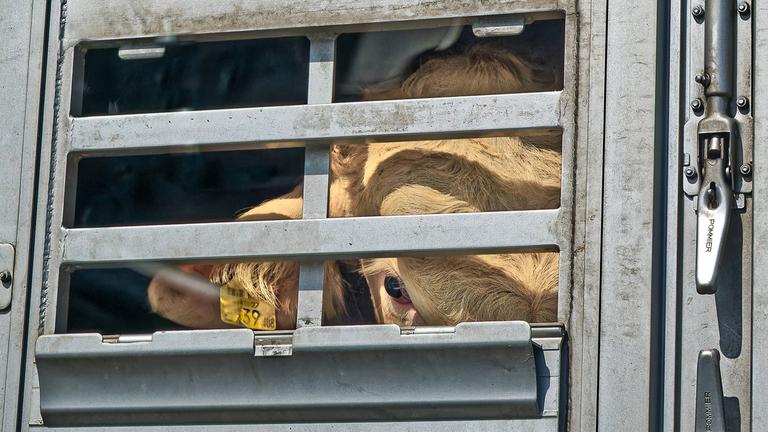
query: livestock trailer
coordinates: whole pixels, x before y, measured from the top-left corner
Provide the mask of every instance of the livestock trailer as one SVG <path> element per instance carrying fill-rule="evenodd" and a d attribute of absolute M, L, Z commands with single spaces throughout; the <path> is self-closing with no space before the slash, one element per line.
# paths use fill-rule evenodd
<path fill-rule="evenodd" d="M 768 344 L 758 341 L 768 328 L 768 148 L 768 91 L 754 84 L 768 74 L 768 7 L 758 0 L 616 1 L 598 0 L 53 0 L 4 0 L 0 10 L 0 347 L 0 430 L 61 431 L 427 431 L 767 431 L 768 422 Z M 527 137 L 560 154 L 559 203 L 552 208 L 339 218 L 329 215 L 332 146 L 507 136 Z M 556 315 L 550 322 L 502 321 L 406 326 L 369 324 L 363 313 L 346 326 L 321 325 L 325 261 L 382 257 L 557 253 Z M 177 264 L 250 261 L 293 261 L 298 267 L 296 330 L 252 328 L 188 329 L 149 311 L 145 287 L 155 271 Z M 367 91 L 459 45 L 491 41 L 547 64 L 554 77 L 550 86 L 529 91 L 404 98 L 366 98 Z M 232 221 L 229 215 L 288 190 L 303 181 L 301 219 Z"/>

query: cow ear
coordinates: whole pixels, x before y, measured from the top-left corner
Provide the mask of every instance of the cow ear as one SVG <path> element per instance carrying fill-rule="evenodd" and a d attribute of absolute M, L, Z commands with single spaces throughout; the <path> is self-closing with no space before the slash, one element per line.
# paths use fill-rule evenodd
<path fill-rule="evenodd" d="M 237 220 L 242 221 L 277 220 L 294 219 L 299 219 L 302 217 L 303 203 L 303 185 L 299 184 L 290 192 L 280 197 L 265 202 L 246 211 L 238 216 Z"/>

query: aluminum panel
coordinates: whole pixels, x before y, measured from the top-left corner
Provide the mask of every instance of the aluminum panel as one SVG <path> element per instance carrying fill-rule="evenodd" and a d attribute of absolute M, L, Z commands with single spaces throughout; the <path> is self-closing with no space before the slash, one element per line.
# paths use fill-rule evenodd
<path fill-rule="evenodd" d="M 326 142 L 309 144 L 305 147 L 302 215 L 302 219 L 325 219 L 328 215 L 330 156 L 330 145 Z M 313 105 L 333 102 L 336 47 L 336 38 L 332 35 L 311 38 L 310 54 L 308 103 Z M 297 327 L 320 325 L 322 321 L 323 285 L 325 268 L 323 261 L 301 262 L 299 272 L 299 289 L 297 311 Z"/>
<path fill-rule="evenodd" d="M 210 425 L 198 426 L 194 425 L 174 426 L 165 425 L 161 426 L 143 426 L 140 430 L 144 432 L 358 432 L 362 431 L 371 432 L 412 432 L 416 431 L 429 432 L 443 431 L 448 432 L 460 431 L 465 432 L 493 432 L 504 431 L 527 432 L 553 432 L 558 430 L 558 422 L 556 418 L 549 417 L 538 419 L 451 421 L 413 421 L 391 422 L 384 421 L 374 422 L 316 423 L 282 424 L 220 425 Z M 122 432 L 137 431 L 136 426 L 128 427 L 89 427 L 88 432 Z M 32 427 L 28 430 L 35 432 L 80 432 L 83 428 L 75 427 L 52 428 Z"/>
<path fill-rule="evenodd" d="M 38 140 L 38 123 L 44 48 L 45 2 L 0 0 L 0 102 L 0 199 L 0 244 L 5 244 L 4 251 L 12 261 L 4 263 L 7 270 L 13 269 L 13 281 L 0 288 L 0 358 L 0 431 L 11 431 L 17 428 L 20 389 L 24 358 L 25 317 L 27 302 L 27 283 L 32 226 L 35 183 L 35 162 Z"/>
<path fill-rule="evenodd" d="M 753 275 L 752 332 L 751 336 L 752 344 L 751 384 L 753 390 L 751 394 L 752 431 L 768 430 L 768 390 L 768 346 L 765 342 L 765 336 L 768 332 L 768 144 L 768 89 L 763 83 L 768 82 L 768 64 L 763 60 L 754 62 L 754 76 L 753 113 L 755 121 L 754 140 L 757 144 L 754 149 L 753 226 L 754 231 L 753 244 Z M 765 59 L 768 54 L 768 3 L 753 2 L 754 34 L 753 59 Z"/>
<path fill-rule="evenodd" d="M 678 145 L 669 145 L 667 153 L 667 183 L 666 210 L 667 239 L 665 284 L 667 289 L 663 295 L 664 306 L 662 311 L 664 327 L 663 364 L 662 372 L 663 386 L 661 390 L 662 406 L 661 430 L 675 430 L 676 419 L 677 383 L 677 375 L 680 369 L 677 353 L 678 306 L 680 297 L 679 283 L 681 275 L 679 270 L 680 224 L 680 199 L 683 187 L 681 163 L 683 159 Z M 685 86 L 680 74 L 686 75 L 682 68 L 685 63 L 683 56 L 686 47 L 684 39 L 670 36 L 669 41 L 668 87 L 670 96 L 668 101 L 669 113 L 667 136 L 670 143 L 680 143 L 689 106 L 685 91 Z M 670 4 L 669 16 L 670 24 L 670 35 L 682 35 L 684 24 L 680 19 L 685 17 L 686 3 L 674 3 Z"/>
<path fill-rule="evenodd" d="M 655 176 L 657 147 L 663 145 L 663 137 L 657 134 L 657 114 L 659 95 L 665 91 L 657 77 L 662 63 L 657 52 L 657 39 L 662 31 L 657 22 L 661 2 L 643 1 L 611 3 L 607 15 L 607 39 L 605 91 L 604 176 L 602 247 L 601 302 L 599 370 L 598 431 L 626 430 L 629 420 L 635 430 L 656 430 L 654 406 L 658 400 L 655 392 L 657 363 L 655 339 L 659 323 L 654 306 L 656 290 L 661 289 L 657 275 L 657 259 L 662 252 L 656 240 L 657 231 L 663 224 L 658 209 L 663 199 L 663 192 L 656 196 L 656 188 L 663 184 L 663 175 Z"/>
<path fill-rule="evenodd" d="M 235 255 L 250 258 L 289 258 L 421 253 L 469 253 L 559 247 L 566 257 L 561 258 L 561 317 L 570 317 L 571 235 L 575 231 L 570 222 L 574 207 L 582 204 L 572 202 L 576 145 L 574 116 L 575 99 L 575 59 L 569 54 L 565 91 L 553 93 L 384 102 L 162 114 L 100 118 L 68 118 L 72 68 L 71 44 L 74 40 L 140 36 L 120 32 L 142 21 L 140 32 L 147 30 L 160 9 L 172 6 L 177 15 L 171 20 L 160 17 L 164 27 L 178 34 L 179 25 L 195 24 L 191 32 L 223 32 L 252 30 L 252 19 L 260 29 L 329 26 L 374 22 L 437 19 L 561 8 L 561 2 L 513 1 L 492 5 L 469 1 L 442 3 L 416 1 L 352 2 L 344 0 L 336 10 L 320 2 L 252 2 L 184 3 L 183 7 L 166 2 L 143 1 L 126 4 L 69 0 L 62 24 L 68 40 L 62 40 L 57 78 L 61 84 L 54 107 L 51 90 L 45 120 L 57 122 L 53 143 L 44 139 L 42 167 L 45 174 L 40 186 L 49 196 L 42 199 L 40 216 L 49 226 L 39 236 L 36 266 L 44 275 L 34 277 L 34 289 L 31 309 L 40 312 L 40 320 L 31 319 L 31 332 L 51 333 L 57 307 L 62 307 L 57 294 L 66 278 L 66 272 L 59 273 L 59 264 L 81 264 L 92 260 L 120 264 L 137 259 L 203 260 L 212 255 L 193 247 L 192 242 L 213 246 L 213 259 L 230 260 L 233 256 L 221 243 L 222 238 L 238 243 Z M 247 224 L 212 224 L 72 230 L 61 229 L 63 203 L 72 199 L 63 185 L 64 178 L 74 175 L 65 161 L 69 150 L 91 154 L 102 152 L 158 152 L 191 148 L 199 144 L 208 149 L 263 145 L 270 141 L 304 140 L 321 142 L 344 137 L 355 139 L 461 133 L 466 135 L 505 131 L 524 133 L 557 130 L 563 128 L 563 209 L 546 211 L 406 217 L 397 221 L 375 218 L 317 221 L 286 221 Z M 463 430 L 557 430 L 559 421 L 554 417 L 515 420 L 406 422 L 276 425 L 248 426 L 248 430 L 360 430 L 458 429 Z M 41 424 L 36 413 L 36 367 L 30 362 L 25 402 L 28 421 Z M 237 14 L 206 20 L 185 19 L 177 14 L 204 15 L 215 9 L 229 7 L 235 3 L 240 7 Z M 574 52 L 578 14 L 566 15 L 569 36 L 566 52 Z M 294 15 L 271 16 L 249 12 L 251 6 L 273 10 L 290 9 Z M 262 240 L 270 250 L 254 252 L 247 238 Z M 134 14 L 130 19 L 105 25 L 98 17 L 111 21 L 125 12 Z M 58 4 L 52 5 L 52 35 L 58 27 Z M 551 408 L 559 398 L 547 392 L 544 405 Z M 303 237 L 309 240 L 310 252 L 296 242 Z M 288 247 L 276 246 L 287 238 L 293 239 Z M 559 380 L 550 381 L 550 391 L 557 390 Z M 291 124 L 282 115 L 296 116 Z M 157 249 L 156 241 L 170 239 Z M 238 430 L 239 426 L 225 426 L 225 430 Z M 283 237 L 279 231 L 287 228 L 290 232 Z M 570 344 L 581 343 L 577 334 Z M 383 233 L 370 240 L 369 233 Z M 312 15 L 302 15 L 309 8 Z M 187 431 L 198 426 L 184 426 Z M 399 242 L 397 251 L 390 248 Z"/>
<path fill-rule="evenodd" d="M 211 260 L 329 258 L 384 256 L 397 256 L 411 254 L 488 253 L 502 251 L 518 251 L 556 247 L 559 243 L 556 233 L 559 212 L 555 210 L 451 214 L 414 216 L 343 218 L 320 220 L 292 220 L 257 222 L 240 222 L 76 229 L 62 230 L 63 248 L 62 262 L 66 264 L 126 264 L 131 262 L 200 260 L 207 258 Z"/>
<path fill-rule="evenodd" d="M 229 33 L 256 30 L 303 28 L 425 20 L 462 18 L 469 16 L 551 11 L 564 9 L 565 2 L 561 0 L 511 0 L 490 4 L 482 0 L 454 0 L 438 2 L 419 0 L 391 0 L 387 1 L 367 0 L 335 0 L 332 5 L 314 1 L 298 2 L 291 0 L 225 0 L 214 2 L 202 0 L 145 0 L 129 2 L 118 0 L 68 0 L 66 22 L 67 26 L 66 37 L 68 41 L 115 39 L 161 36 L 196 33 Z"/>
<path fill-rule="evenodd" d="M 239 145 L 277 141 L 302 141 L 385 137 L 390 136 L 414 136 L 430 134 L 474 134 L 504 130 L 519 133 L 540 129 L 556 130 L 561 123 L 560 92 L 538 93 L 388 101 L 257 108 L 76 118 L 71 118 L 68 135 L 68 150 L 79 152 L 129 151 L 156 152 L 181 147 L 191 150 L 224 148 Z"/>
<path fill-rule="evenodd" d="M 36 355 L 41 387 L 41 410 L 46 426 L 84 426 L 216 423 L 402 420 L 492 419 L 540 417 L 539 393 L 530 326 L 523 322 L 498 323 L 464 323 L 452 328 L 420 328 L 418 332 L 403 331 L 397 326 L 306 327 L 295 331 L 292 338 L 292 355 L 275 357 L 254 356 L 253 332 L 244 329 L 185 332 L 159 332 L 146 342 L 104 343 L 101 335 L 58 335 L 38 337 Z M 544 370 L 542 376 L 559 376 L 559 371 Z"/>
<path fill-rule="evenodd" d="M 695 429 L 697 364 L 700 350 L 718 349 L 721 353 L 722 383 L 725 396 L 725 413 L 728 430 L 738 431 L 761 430 L 751 428 L 751 400 L 752 346 L 752 254 L 750 240 L 752 236 L 752 199 L 746 199 L 742 209 L 733 209 L 723 257 L 718 270 L 717 291 L 714 295 L 698 294 L 695 281 L 697 221 L 696 204 L 698 190 L 699 174 L 688 180 L 683 170 L 689 166 L 698 169 L 701 158 L 698 154 L 698 125 L 705 112 L 691 108 L 691 102 L 698 98 L 706 105 L 705 90 L 695 80 L 695 75 L 703 72 L 705 67 L 705 31 L 707 19 L 714 19 L 706 11 L 703 18 L 693 17 L 693 9 L 697 6 L 705 6 L 705 1 L 691 1 L 681 7 L 682 40 L 686 43 L 680 54 L 680 76 L 673 76 L 681 85 L 681 105 L 676 113 L 679 117 L 671 117 L 669 122 L 679 122 L 681 126 L 681 147 L 670 146 L 670 152 L 678 151 L 678 156 L 670 159 L 678 161 L 669 171 L 670 176 L 676 176 L 682 184 L 678 201 L 670 210 L 670 217 L 676 219 L 677 235 L 675 239 L 677 249 L 669 258 L 676 257 L 678 266 L 676 278 L 668 280 L 675 291 L 674 301 L 677 322 L 675 328 L 675 364 L 668 365 L 676 374 L 676 395 L 668 395 L 677 411 L 667 415 L 666 424 L 673 415 L 676 429 L 689 430 Z M 751 18 L 741 18 L 734 9 L 731 18 L 735 21 L 734 96 L 749 94 L 752 83 L 751 62 Z M 752 142 L 750 127 L 752 122 L 749 110 L 735 110 L 740 142 L 748 147 Z M 753 183 L 737 174 L 734 181 L 737 190 L 749 192 Z M 737 171 L 744 158 L 751 159 L 751 149 L 743 153 L 737 150 L 734 163 Z"/>

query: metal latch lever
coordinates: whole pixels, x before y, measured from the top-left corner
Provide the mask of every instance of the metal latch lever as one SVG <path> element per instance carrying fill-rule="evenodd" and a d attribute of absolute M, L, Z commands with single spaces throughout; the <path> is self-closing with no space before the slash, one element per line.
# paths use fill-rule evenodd
<path fill-rule="evenodd" d="M 697 366 L 695 428 L 695 432 L 726 432 L 723 390 L 720 369 L 720 354 L 715 348 L 710 350 L 703 350 L 699 352 Z"/>
<path fill-rule="evenodd" d="M 702 179 L 698 197 L 696 276 L 697 291 L 701 294 L 713 294 L 716 290 L 716 281 L 730 221 L 733 201 L 732 166 L 734 159 L 734 141 L 737 137 L 735 121 L 730 111 L 734 83 L 733 58 L 734 26 L 735 16 L 732 2 L 717 0 L 706 0 L 704 73 L 695 78 L 703 87 L 706 98 L 706 115 L 698 124 L 700 164 Z"/>
<path fill-rule="evenodd" d="M 697 243 L 696 278 L 697 291 L 702 294 L 713 294 L 716 290 L 715 283 L 725 244 L 726 233 L 730 223 L 733 200 L 733 191 L 728 176 L 726 163 L 723 153 L 727 147 L 727 138 L 720 136 L 713 136 L 704 140 L 705 151 L 707 155 L 704 161 L 704 177 L 698 198 Z"/>

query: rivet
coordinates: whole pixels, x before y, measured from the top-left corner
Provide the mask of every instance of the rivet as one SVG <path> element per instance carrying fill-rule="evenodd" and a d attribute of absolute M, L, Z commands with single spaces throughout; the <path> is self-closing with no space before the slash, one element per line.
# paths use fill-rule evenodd
<path fill-rule="evenodd" d="M 704 8 L 700 5 L 696 5 L 692 10 L 692 14 L 695 18 L 699 18 L 703 16 L 704 14 Z"/>
<path fill-rule="evenodd" d="M 737 100 L 736 104 L 737 104 L 738 107 L 742 109 L 746 109 L 749 105 L 749 100 L 748 98 L 744 96 L 740 96 Z"/>
<path fill-rule="evenodd" d="M 751 174 L 752 170 L 752 168 L 751 163 L 745 163 L 740 166 L 740 171 L 742 175 L 747 176 Z"/>
<path fill-rule="evenodd" d="M 709 74 L 705 73 L 701 74 L 697 74 L 695 77 L 695 81 L 705 87 L 707 87 L 708 86 L 710 82 L 710 78 Z"/>
<path fill-rule="evenodd" d="M 750 9 L 750 4 L 745 1 L 743 1 L 739 3 L 738 8 L 738 12 L 743 15 L 745 15 L 749 13 Z"/>
<path fill-rule="evenodd" d="M 701 99 L 700 98 L 696 98 L 691 101 L 690 106 L 693 110 L 693 111 L 697 112 L 701 111 L 703 107 L 703 103 Z"/>
<path fill-rule="evenodd" d="M 690 179 L 695 177 L 696 175 L 696 171 L 695 169 L 691 167 L 687 167 L 684 171 L 685 176 Z"/>

